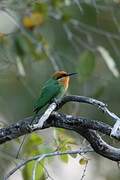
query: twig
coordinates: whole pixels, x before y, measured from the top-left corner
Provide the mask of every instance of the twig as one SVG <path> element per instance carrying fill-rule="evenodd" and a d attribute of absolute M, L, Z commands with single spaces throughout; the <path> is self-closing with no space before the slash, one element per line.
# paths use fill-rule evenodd
<path fill-rule="evenodd" d="M 40 163 L 42 161 L 41 160 L 40 158 L 40 162 L 39 162 L 39 158 L 38 160 L 36 160 L 35 164 L 34 164 L 32 176 L 32 180 L 35 180 L 36 175 L 35 177 L 36 173 L 36 171 L 38 164 L 39 163 L 45 171 L 48 177 L 52 180 L 55 180 L 49 175 L 48 170 L 43 166 L 45 165 L 42 165 L 42 163 Z"/>
<path fill-rule="evenodd" d="M 96 28 L 92 26 L 90 26 L 81 22 L 76 20 L 77 19 L 71 19 L 71 21 L 70 21 L 73 26 L 74 24 L 75 29 L 76 27 L 79 32 L 80 28 L 84 28 L 84 31 L 89 32 L 91 32 L 105 36 L 109 36 L 111 38 L 118 40 L 120 40 L 120 37 L 118 33 L 117 34 L 102 30 L 103 29 Z"/>
<path fill-rule="evenodd" d="M 54 180 L 49 173 L 47 169 L 44 165 L 43 166 L 41 162 L 40 164 L 44 169 L 47 175 L 47 178 L 51 178 L 49 179 Z"/>
<path fill-rule="evenodd" d="M 47 177 L 47 179 L 50 178 L 48 179 L 55 180 L 52 176 L 51 178 L 51 176 L 46 168 L 43 166 L 44 169 L 46 173 Z"/>
<path fill-rule="evenodd" d="M 90 148 L 85 149 L 87 148 L 83 149 L 75 150 L 70 150 L 65 152 L 61 152 L 57 151 L 58 152 L 53 152 L 45 154 L 35 156 L 30 158 L 26 160 L 24 160 L 20 163 L 13 169 L 4 177 L 4 180 L 6 180 L 18 170 L 22 167 L 26 165 L 28 163 L 32 161 L 38 160 L 39 162 L 46 158 L 47 157 L 51 157 L 63 155 L 70 154 L 80 154 L 84 153 L 84 154 L 89 152 L 93 152 L 93 150 L 94 149 Z"/>
<path fill-rule="evenodd" d="M 84 179 L 87 168 L 88 164 L 88 161 L 87 161 L 84 168 L 82 176 L 80 180 L 83 180 Z"/>
<path fill-rule="evenodd" d="M 84 12 L 82 7 L 79 1 L 80 0 L 74 0 L 74 1 L 78 7 L 81 13 L 83 14 Z"/>
<path fill-rule="evenodd" d="M 32 175 L 32 180 L 35 180 L 36 172 L 37 167 L 38 163 L 37 159 L 36 161 L 33 168 Z"/>

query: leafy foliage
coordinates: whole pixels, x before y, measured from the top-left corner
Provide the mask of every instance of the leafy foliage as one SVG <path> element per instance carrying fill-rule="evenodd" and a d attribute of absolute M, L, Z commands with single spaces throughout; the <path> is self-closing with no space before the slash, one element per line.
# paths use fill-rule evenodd
<path fill-rule="evenodd" d="M 42 145 L 44 141 L 43 142 L 43 138 L 39 135 L 35 133 L 33 133 L 28 137 L 27 142 L 25 145 L 25 148 L 24 149 L 28 156 L 36 155 L 41 153 L 40 145 Z"/>

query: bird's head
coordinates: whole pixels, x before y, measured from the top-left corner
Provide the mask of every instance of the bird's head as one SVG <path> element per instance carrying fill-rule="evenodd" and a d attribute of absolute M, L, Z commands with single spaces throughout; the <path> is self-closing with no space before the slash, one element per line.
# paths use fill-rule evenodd
<path fill-rule="evenodd" d="M 73 75 L 78 74 L 76 73 L 68 73 L 64 71 L 56 71 L 52 76 L 55 80 L 59 80 L 64 78 L 68 78 Z"/>
<path fill-rule="evenodd" d="M 66 90 L 68 88 L 70 76 L 77 74 L 78 73 L 68 73 L 64 71 L 58 71 L 54 73 L 52 77 L 53 78 L 59 82 L 59 83 L 63 85 Z"/>

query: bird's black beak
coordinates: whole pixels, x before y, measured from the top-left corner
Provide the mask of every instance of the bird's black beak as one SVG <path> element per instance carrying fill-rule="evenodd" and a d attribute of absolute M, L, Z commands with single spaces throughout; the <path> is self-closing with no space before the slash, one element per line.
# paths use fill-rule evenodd
<path fill-rule="evenodd" d="M 68 73 L 67 76 L 77 75 L 79 73 Z"/>

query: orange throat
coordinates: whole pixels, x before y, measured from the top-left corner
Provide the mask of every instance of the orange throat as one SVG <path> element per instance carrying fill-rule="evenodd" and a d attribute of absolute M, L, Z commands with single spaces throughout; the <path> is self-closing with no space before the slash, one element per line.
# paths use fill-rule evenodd
<path fill-rule="evenodd" d="M 67 76 L 62 78 L 59 80 L 59 83 L 64 86 L 64 90 L 67 91 L 69 84 L 69 80 L 70 80 L 69 76 Z"/>

